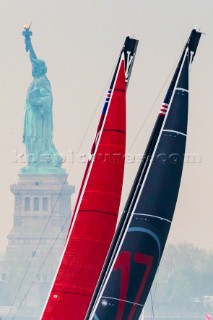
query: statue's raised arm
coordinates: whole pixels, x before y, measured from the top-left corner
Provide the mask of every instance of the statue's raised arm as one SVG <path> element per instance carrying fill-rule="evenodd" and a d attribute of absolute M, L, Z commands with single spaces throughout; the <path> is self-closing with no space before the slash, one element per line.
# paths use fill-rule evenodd
<path fill-rule="evenodd" d="M 33 48 L 31 40 L 32 32 L 30 30 L 31 24 L 25 24 L 24 27 L 24 32 L 23 30 L 22 34 L 25 38 L 25 49 L 27 53 L 29 50 L 31 62 L 33 59 L 37 59 L 37 57 Z"/>
<path fill-rule="evenodd" d="M 32 65 L 32 73 L 34 80 L 29 86 L 27 93 L 25 109 L 25 118 L 23 134 L 23 141 L 26 147 L 26 150 L 28 162 L 28 166 L 33 170 L 44 168 L 47 170 L 52 167 L 61 167 L 61 159 L 52 141 L 53 133 L 52 108 L 52 92 L 50 83 L 46 75 L 47 69 L 45 62 L 42 60 L 38 59 L 33 48 L 31 41 L 32 32 L 30 30 L 30 25 L 25 25 L 22 34 L 25 38 L 25 50 L 30 53 L 30 58 Z"/>

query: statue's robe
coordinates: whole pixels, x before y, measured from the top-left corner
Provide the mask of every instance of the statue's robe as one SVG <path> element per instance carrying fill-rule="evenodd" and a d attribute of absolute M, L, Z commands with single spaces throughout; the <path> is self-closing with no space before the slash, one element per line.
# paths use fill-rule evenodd
<path fill-rule="evenodd" d="M 23 140 L 25 144 L 28 157 L 29 164 L 34 165 L 43 166 L 45 162 L 50 165 L 56 165 L 56 163 L 60 158 L 56 149 L 52 141 L 53 133 L 52 106 L 53 101 L 50 83 L 48 79 L 44 74 L 38 78 L 34 78 L 28 89 L 26 101 Z"/>

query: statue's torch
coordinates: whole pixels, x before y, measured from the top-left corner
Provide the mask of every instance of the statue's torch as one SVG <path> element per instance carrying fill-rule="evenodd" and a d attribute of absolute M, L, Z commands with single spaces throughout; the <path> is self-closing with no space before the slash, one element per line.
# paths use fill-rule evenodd
<path fill-rule="evenodd" d="M 30 37 L 32 36 L 32 32 L 30 30 L 31 24 L 25 24 L 24 27 L 24 32 L 23 30 L 22 34 L 25 38 L 25 49 L 27 53 L 29 51 L 30 43 Z"/>

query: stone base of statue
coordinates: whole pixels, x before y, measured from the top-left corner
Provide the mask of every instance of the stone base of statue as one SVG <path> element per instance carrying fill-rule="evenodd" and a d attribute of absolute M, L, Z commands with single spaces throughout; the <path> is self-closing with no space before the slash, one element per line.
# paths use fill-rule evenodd
<path fill-rule="evenodd" d="M 71 196 L 74 191 L 74 186 L 69 185 L 67 181 L 67 174 L 31 174 L 21 173 L 17 184 L 11 185 L 11 190 L 15 197 L 14 220 L 14 225 L 8 236 L 9 244 L 7 248 L 7 256 L 16 257 L 18 253 L 18 251 L 23 252 L 30 257 L 32 256 L 32 251 L 36 251 L 37 243 L 41 244 L 42 252 L 44 249 L 44 243 L 49 248 L 56 243 L 62 248 L 65 240 L 68 226 L 69 226 L 71 214 Z M 40 248 L 38 247 L 37 255 L 40 255 Z"/>
<path fill-rule="evenodd" d="M 70 223 L 71 213 L 71 196 L 74 191 L 74 186 L 68 185 L 66 170 L 59 168 L 49 168 L 48 172 L 39 167 L 36 174 L 33 169 L 28 167 L 21 170 L 17 183 L 11 186 L 11 190 L 15 197 L 14 220 L 13 226 L 8 236 L 8 244 L 4 264 L 7 270 L 1 270 L 2 274 L 5 274 L 5 280 L 7 289 L 4 293 L 11 297 L 18 288 L 24 277 L 23 285 L 13 308 L 17 307 L 22 300 L 22 306 L 16 315 L 17 319 L 21 319 L 28 314 L 28 319 L 38 319 L 45 301 L 65 244 L 67 231 Z M 23 296 L 26 295 L 26 300 Z M 5 301 L 9 304 L 11 302 Z"/>

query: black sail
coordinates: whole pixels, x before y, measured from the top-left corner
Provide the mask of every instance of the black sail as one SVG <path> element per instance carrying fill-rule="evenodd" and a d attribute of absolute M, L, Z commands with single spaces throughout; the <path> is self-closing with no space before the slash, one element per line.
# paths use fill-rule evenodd
<path fill-rule="evenodd" d="M 188 109 L 188 79 L 189 67 L 194 57 L 201 34 L 193 29 L 183 52 L 161 108 L 149 142 L 146 149 L 144 158 L 139 168 L 117 230 L 89 310 L 86 319 L 101 320 L 135 320 L 139 318 L 148 295 L 163 253 L 173 216 L 178 195 L 183 166 L 187 131 Z"/>

